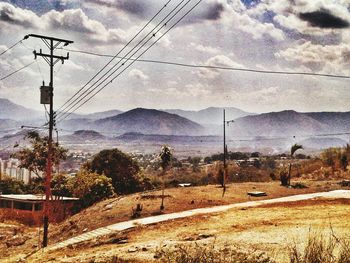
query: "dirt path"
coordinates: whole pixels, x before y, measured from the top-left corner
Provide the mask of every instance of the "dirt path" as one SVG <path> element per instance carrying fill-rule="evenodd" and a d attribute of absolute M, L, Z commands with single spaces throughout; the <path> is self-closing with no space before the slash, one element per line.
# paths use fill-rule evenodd
<path fill-rule="evenodd" d="M 350 199 L 350 190 L 335 190 L 335 191 L 315 193 L 307 194 L 303 194 L 279 198 L 256 201 L 252 201 L 227 205 L 189 210 L 181 212 L 166 214 L 127 221 L 114 224 L 94 230 L 53 245 L 47 248 L 48 251 L 59 249 L 98 237 L 116 232 L 133 228 L 140 225 L 148 225 L 166 221 L 188 217 L 197 215 L 213 213 L 226 211 L 233 208 L 255 207 L 257 206 L 278 203 L 292 202 L 299 201 L 308 200 L 316 198 L 339 199 L 339 198 Z"/>

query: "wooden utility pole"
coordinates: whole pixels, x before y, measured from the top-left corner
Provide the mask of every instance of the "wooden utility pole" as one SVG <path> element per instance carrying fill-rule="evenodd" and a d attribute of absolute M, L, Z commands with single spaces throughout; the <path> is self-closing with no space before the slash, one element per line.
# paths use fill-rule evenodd
<path fill-rule="evenodd" d="M 226 135 L 226 125 L 230 125 L 228 124 L 235 121 L 233 120 L 226 121 L 225 113 L 225 109 L 223 109 L 223 167 L 224 165 L 223 180 L 222 186 L 223 184 L 223 196 L 224 196 L 226 189 L 226 185 L 227 167 L 226 160 L 227 156 L 227 152 Z"/>
<path fill-rule="evenodd" d="M 53 99 L 53 70 L 54 66 L 57 62 L 61 61 L 63 65 L 65 59 L 66 60 L 69 59 L 69 52 L 65 57 L 61 56 L 54 55 L 54 50 L 62 43 L 65 47 L 69 44 L 73 43 L 73 41 L 52 37 L 34 34 L 26 35 L 24 39 L 31 37 L 38 38 L 42 40 L 48 48 L 50 52 L 49 54 L 42 53 L 42 49 L 39 53 L 35 50 L 33 51 L 35 59 L 39 56 L 43 58 L 48 64 L 50 68 L 49 98 L 48 104 L 50 105 L 49 114 L 49 127 L 48 150 L 47 163 L 45 181 L 45 195 L 44 214 L 43 225 L 44 223 L 43 240 L 42 246 L 47 248 L 48 242 L 48 231 L 50 210 L 49 203 L 50 205 L 51 189 L 52 167 L 52 137 L 54 122 Z"/>

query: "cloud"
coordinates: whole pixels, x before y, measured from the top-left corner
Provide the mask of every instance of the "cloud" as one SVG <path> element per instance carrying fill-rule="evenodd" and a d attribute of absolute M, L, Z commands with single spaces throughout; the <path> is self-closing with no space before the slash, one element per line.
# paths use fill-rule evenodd
<path fill-rule="evenodd" d="M 144 81 L 149 79 L 149 76 L 145 74 L 145 73 L 140 70 L 136 69 L 132 69 L 129 74 L 129 76 L 137 79 L 142 80 Z"/>
<path fill-rule="evenodd" d="M 299 15 L 300 18 L 305 21 L 309 22 L 312 26 L 316 27 L 325 28 L 346 28 L 350 26 L 349 22 L 344 19 L 341 18 L 334 15 L 328 10 L 324 9 L 319 9 L 321 10 L 311 12 L 301 13 Z"/>
<path fill-rule="evenodd" d="M 320 71 L 329 73 L 342 74 L 350 74 L 350 47 L 346 43 L 342 43 L 338 45 L 326 45 L 314 44 L 310 41 L 306 42 L 280 51 L 275 54 L 277 58 L 281 58 L 286 60 L 292 62 L 299 64 L 304 65 L 314 71 Z"/>
<path fill-rule="evenodd" d="M 41 16 L 39 16 L 32 11 L 14 7 L 10 4 L 6 3 L 0 3 L 0 22 L 5 23 L 9 27 L 16 25 L 26 29 L 38 29 L 46 31 L 50 31 L 59 30 L 79 33 L 81 38 L 82 38 L 89 42 L 109 44 L 122 43 L 126 43 L 129 33 L 119 28 L 107 28 L 100 22 L 90 18 L 80 9 L 71 9 L 60 12 L 53 10 L 50 11 Z"/>
<path fill-rule="evenodd" d="M 13 25 L 17 25 L 22 27 L 25 28 L 39 28 L 41 27 L 40 20 L 36 15 L 35 13 L 29 10 L 14 7 L 13 5 L 6 3 L 0 3 L 0 21 Z"/>
<path fill-rule="evenodd" d="M 8 49 L 7 46 L 3 45 L 0 45 L 0 53 L 1 53 L 7 50 Z M 10 50 L 6 52 L 8 52 L 8 53 L 12 51 Z"/>
<path fill-rule="evenodd" d="M 238 1 L 232 1 L 230 4 L 226 5 L 225 13 L 222 17 L 222 22 L 231 33 L 235 28 L 250 35 L 256 40 L 261 39 L 268 38 L 272 39 L 276 41 L 282 41 L 285 39 L 285 35 L 283 31 L 275 26 L 273 23 L 267 22 L 262 22 L 260 17 L 257 12 L 250 11 L 245 8 L 244 5 L 235 3 Z M 261 12 L 260 8 L 258 12 Z"/>
<path fill-rule="evenodd" d="M 165 1 L 153 0 L 144 1 L 136 0 L 88 0 L 85 2 L 91 3 L 97 5 L 115 9 L 115 10 L 130 14 L 137 17 L 141 19 L 149 19 L 155 15 L 157 11 L 163 8 Z M 218 0 L 205 0 L 193 10 L 190 15 L 185 18 L 184 19 L 182 24 L 197 23 L 209 20 L 211 21 L 220 19 L 220 18 L 223 13 L 224 9 L 224 5 Z M 167 4 L 167 6 L 162 12 L 159 16 L 165 17 L 165 14 L 167 14 L 180 2 L 171 2 Z M 183 14 L 194 4 L 190 3 L 180 11 L 180 14 Z M 175 10 L 179 10 L 186 2 L 184 2 Z"/>
<path fill-rule="evenodd" d="M 224 55 L 216 55 L 216 56 L 209 58 L 204 64 L 208 66 L 227 67 L 244 68 L 244 66 L 243 65 L 236 62 L 235 62 L 228 57 Z M 200 69 L 198 72 L 199 76 L 208 79 L 213 79 L 220 75 L 220 70 L 216 69 Z"/>
<path fill-rule="evenodd" d="M 126 40 L 126 32 L 121 29 L 107 29 L 103 24 L 98 21 L 91 19 L 80 9 L 74 9 L 70 10 L 66 10 L 62 12 L 52 11 L 46 14 L 42 17 L 45 22 L 46 20 L 46 27 L 51 30 L 58 29 L 67 30 L 80 33 L 90 35 L 86 38 L 91 41 L 97 42 L 124 43 Z"/>
<path fill-rule="evenodd" d="M 194 49 L 200 52 L 207 54 L 216 54 L 220 52 L 220 50 L 216 48 L 209 46 L 205 46 L 201 44 L 196 44 L 192 42 L 193 43 L 190 43 L 189 47 L 192 49 Z"/>
<path fill-rule="evenodd" d="M 312 35 L 321 35 L 327 33 L 327 30 L 343 29 L 349 27 L 350 23 L 349 2 L 344 0 L 332 1 L 334 0 L 316 0 L 312 1 L 300 0 L 281 0 L 277 1 L 273 0 L 267 0 L 262 2 L 250 11 L 257 16 L 263 16 L 264 13 L 268 12 L 272 12 L 275 14 L 273 21 L 278 25 L 288 29 L 294 30 L 303 34 Z"/>

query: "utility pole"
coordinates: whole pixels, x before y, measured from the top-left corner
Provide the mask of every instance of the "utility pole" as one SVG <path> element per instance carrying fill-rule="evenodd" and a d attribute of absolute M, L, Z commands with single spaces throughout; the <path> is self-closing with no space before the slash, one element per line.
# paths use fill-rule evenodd
<path fill-rule="evenodd" d="M 230 125 L 228 124 L 235 121 L 233 120 L 226 121 L 225 113 L 225 109 L 223 109 L 223 164 L 224 168 L 223 179 L 223 196 L 224 196 L 226 189 L 226 184 L 225 180 L 227 175 L 227 165 L 226 163 L 227 153 L 226 134 L 226 128 L 225 130 L 226 125 Z"/>
<path fill-rule="evenodd" d="M 41 39 L 45 44 L 48 48 L 50 52 L 49 54 L 42 53 L 42 49 L 39 53 L 35 50 L 33 51 L 35 60 L 39 56 L 43 58 L 48 64 L 50 68 L 50 73 L 49 94 L 49 103 L 50 107 L 49 112 L 49 127 L 48 150 L 47 163 L 45 181 L 45 193 L 44 214 L 43 225 L 44 223 L 43 241 L 42 246 L 47 248 L 48 242 L 48 229 L 49 225 L 50 205 L 51 189 L 52 167 L 52 137 L 54 122 L 53 99 L 53 69 L 55 64 L 60 60 L 63 64 L 65 60 L 69 59 L 69 52 L 65 57 L 61 56 L 54 55 L 54 51 L 62 42 L 64 46 L 66 46 L 74 42 L 73 41 L 52 37 L 34 34 L 26 35 L 24 39 L 31 37 Z"/>

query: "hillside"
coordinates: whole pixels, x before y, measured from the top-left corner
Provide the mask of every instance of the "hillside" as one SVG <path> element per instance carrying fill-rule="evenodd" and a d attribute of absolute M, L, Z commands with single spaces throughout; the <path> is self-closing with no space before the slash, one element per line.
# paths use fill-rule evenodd
<path fill-rule="evenodd" d="M 178 115 L 193 121 L 202 124 L 209 124 L 213 125 L 213 124 L 217 125 L 222 124 L 223 118 L 223 109 L 225 108 L 217 107 L 210 107 L 205 109 L 197 111 L 189 111 L 178 109 L 173 109 L 163 110 L 166 112 Z M 227 107 L 226 109 L 225 107 L 226 113 L 226 119 L 230 120 L 233 119 L 250 115 L 254 115 L 253 113 L 249 113 L 234 107 Z"/>
<path fill-rule="evenodd" d="M 1 98 L 0 99 L 0 119 L 4 119 L 21 120 L 35 119 L 38 118 L 43 117 L 43 113 L 41 113 L 38 111 L 24 107 L 14 103 L 7 99 Z"/>
<path fill-rule="evenodd" d="M 111 117 L 98 120 L 93 123 L 95 130 L 99 131 L 120 133 L 121 134 L 129 132 L 137 132 L 145 134 L 179 135 L 199 135 L 205 133 L 204 128 L 200 125 L 194 122 L 180 116 L 157 110 L 149 109 L 137 108 L 121 114 Z"/>
<path fill-rule="evenodd" d="M 315 113 L 301 113 L 290 110 L 285 111 L 266 113 L 252 116 L 248 116 L 237 119 L 230 127 L 229 130 L 232 134 L 240 136 L 301 136 L 324 133 L 335 132 L 342 132 L 346 130 L 347 124 L 350 128 L 350 123 L 346 122 L 348 117 L 350 122 L 350 112 L 338 114 L 333 112 Z"/>
<path fill-rule="evenodd" d="M 66 135 L 61 137 L 61 141 L 67 142 L 68 141 L 74 142 L 78 141 L 95 140 L 100 140 L 107 139 L 103 135 L 93 130 L 79 130 L 70 135 Z"/>
<path fill-rule="evenodd" d="M 327 126 L 327 130 L 331 132 L 348 132 L 350 128 L 350 112 L 313 112 L 309 113 L 304 114 L 322 123 Z"/>
<path fill-rule="evenodd" d="M 119 110 L 111 110 L 107 111 L 99 112 L 88 114 L 85 115 L 85 118 L 97 120 L 97 119 L 101 119 L 115 116 L 124 112 L 121 111 Z"/>

